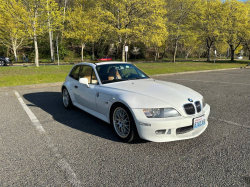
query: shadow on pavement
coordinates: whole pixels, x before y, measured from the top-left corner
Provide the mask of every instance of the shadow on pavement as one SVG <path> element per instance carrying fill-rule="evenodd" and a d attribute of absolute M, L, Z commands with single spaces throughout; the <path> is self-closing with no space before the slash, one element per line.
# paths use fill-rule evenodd
<path fill-rule="evenodd" d="M 23 95 L 24 98 L 32 104 L 28 104 L 29 107 L 38 107 L 40 108 L 49 114 L 52 115 L 53 119 L 60 123 L 68 126 L 75 129 L 103 138 L 113 141 L 118 141 L 119 143 L 119 139 L 117 138 L 112 126 L 85 112 L 75 107 L 74 108 L 70 110 L 66 110 L 63 105 L 62 102 L 62 97 L 60 92 L 40 92 L 36 93 L 32 93 Z"/>

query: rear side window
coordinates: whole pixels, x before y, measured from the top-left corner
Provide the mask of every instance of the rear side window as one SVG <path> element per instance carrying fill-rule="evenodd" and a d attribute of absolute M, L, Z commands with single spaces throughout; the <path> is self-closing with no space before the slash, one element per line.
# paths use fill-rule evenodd
<path fill-rule="evenodd" d="M 69 76 L 76 80 L 79 80 L 79 74 L 81 66 L 75 66 L 71 72 Z"/>

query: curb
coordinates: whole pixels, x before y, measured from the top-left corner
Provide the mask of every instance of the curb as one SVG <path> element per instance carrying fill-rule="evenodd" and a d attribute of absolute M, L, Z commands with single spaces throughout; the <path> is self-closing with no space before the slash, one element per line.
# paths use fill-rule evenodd
<path fill-rule="evenodd" d="M 176 73 L 161 74 L 150 75 L 150 77 L 167 76 L 174 75 L 191 74 L 194 73 L 199 73 L 212 72 L 223 71 L 230 70 L 243 69 L 241 68 L 229 68 L 227 69 L 223 69 L 209 70 L 195 71 L 182 72 Z"/>

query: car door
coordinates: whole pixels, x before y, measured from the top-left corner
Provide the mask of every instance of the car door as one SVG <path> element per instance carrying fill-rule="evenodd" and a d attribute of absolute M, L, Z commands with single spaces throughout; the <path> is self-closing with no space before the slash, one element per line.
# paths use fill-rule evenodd
<path fill-rule="evenodd" d="M 96 102 L 96 96 L 99 86 L 95 73 L 92 67 L 87 65 L 82 65 L 79 74 L 79 79 L 82 78 L 87 78 L 88 80 L 89 87 L 86 85 L 79 83 L 79 81 L 77 81 L 73 88 L 74 96 L 77 103 L 82 106 L 85 107 L 94 111 L 97 111 Z"/>
<path fill-rule="evenodd" d="M 70 78 L 71 76 L 70 83 L 70 87 L 69 87 L 71 94 L 73 91 L 73 94 L 71 96 L 72 102 L 76 102 L 74 91 L 75 87 L 77 87 L 77 85 L 79 81 L 79 74 L 81 68 L 83 68 L 79 65 L 78 65 L 74 67 L 71 72 L 69 76 Z"/>

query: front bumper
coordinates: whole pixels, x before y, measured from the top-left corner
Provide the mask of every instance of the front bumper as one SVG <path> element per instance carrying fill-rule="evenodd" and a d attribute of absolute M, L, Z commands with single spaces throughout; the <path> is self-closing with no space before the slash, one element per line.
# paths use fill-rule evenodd
<path fill-rule="evenodd" d="M 143 139 L 155 142 L 167 142 L 188 139 L 193 138 L 198 136 L 204 132 L 208 125 L 208 117 L 210 113 L 210 107 L 207 103 L 206 105 L 200 113 L 193 115 L 183 117 L 183 116 L 178 117 L 166 118 L 147 118 L 143 112 L 142 109 L 131 109 L 133 113 L 138 132 L 140 137 Z M 193 125 L 193 119 L 202 116 L 205 115 L 206 121 L 206 125 L 204 125 L 195 129 L 192 129 L 182 134 L 176 133 L 176 130 L 180 128 L 185 127 L 187 128 Z M 166 130 L 166 134 L 156 134 L 157 129 L 158 130 Z"/>

